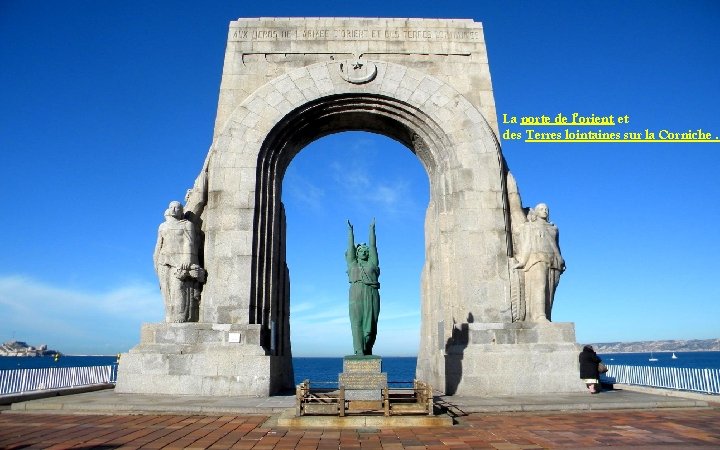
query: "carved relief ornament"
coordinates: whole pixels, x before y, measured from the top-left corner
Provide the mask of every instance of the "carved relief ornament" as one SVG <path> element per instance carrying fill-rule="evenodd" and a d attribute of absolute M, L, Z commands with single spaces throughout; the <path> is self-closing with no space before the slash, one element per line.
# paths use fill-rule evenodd
<path fill-rule="evenodd" d="M 357 59 L 353 60 L 346 60 L 339 63 L 339 67 L 342 78 L 346 81 L 353 84 L 362 84 L 367 83 L 375 79 L 378 70 L 376 65 L 369 61 L 361 59 Z"/>

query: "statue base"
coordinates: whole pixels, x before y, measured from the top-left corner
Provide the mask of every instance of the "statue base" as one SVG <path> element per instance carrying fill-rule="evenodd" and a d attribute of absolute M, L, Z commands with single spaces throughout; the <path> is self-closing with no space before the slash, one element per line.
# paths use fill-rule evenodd
<path fill-rule="evenodd" d="M 268 396 L 283 389 L 293 389 L 294 383 L 291 356 L 268 356 L 260 344 L 260 327 L 256 325 L 193 323 L 154 323 L 142 325 L 141 343 L 120 357 L 117 382 L 115 392 L 124 393 L 221 396 Z"/>
<path fill-rule="evenodd" d="M 387 373 L 381 372 L 382 368 L 382 360 L 379 356 L 373 355 L 350 355 L 343 358 L 343 371 L 339 376 L 339 381 L 338 385 L 345 388 L 345 399 L 351 401 L 348 409 L 382 409 L 382 390 L 387 387 Z"/>
<path fill-rule="evenodd" d="M 578 355 L 581 349 L 575 342 L 574 323 L 539 323 L 518 322 L 514 323 L 465 323 L 456 325 L 444 351 L 431 356 L 434 360 L 426 361 L 418 360 L 417 378 L 430 381 L 433 386 L 443 387 L 446 395 L 483 396 L 582 392 L 587 390 L 579 377 Z M 444 373 L 426 369 L 429 367 L 444 367 Z"/>

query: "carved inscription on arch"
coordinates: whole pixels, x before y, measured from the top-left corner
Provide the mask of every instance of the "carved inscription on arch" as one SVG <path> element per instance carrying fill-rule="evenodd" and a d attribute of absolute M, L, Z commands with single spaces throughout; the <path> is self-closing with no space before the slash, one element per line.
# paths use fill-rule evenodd
<path fill-rule="evenodd" d="M 230 41 L 273 41 L 296 40 L 362 40 L 435 41 L 482 42 L 482 30 L 418 28 L 292 28 L 288 29 L 258 28 L 231 28 Z"/>

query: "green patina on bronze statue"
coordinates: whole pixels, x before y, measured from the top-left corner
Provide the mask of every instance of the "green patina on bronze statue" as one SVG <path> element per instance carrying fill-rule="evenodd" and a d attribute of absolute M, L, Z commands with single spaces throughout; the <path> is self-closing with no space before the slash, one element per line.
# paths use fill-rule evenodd
<path fill-rule="evenodd" d="M 372 350 L 377 334 L 377 324 L 380 308 L 379 286 L 378 278 L 380 273 L 375 231 L 375 222 L 374 218 L 370 226 L 368 244 L 355 244 L 352 224 L 348 221 L 348 247 L 346 251 L 347 272 L 350 285 L 349 294 L 349 313 L 352 332 L 354 355 L 372 355 Z"/>

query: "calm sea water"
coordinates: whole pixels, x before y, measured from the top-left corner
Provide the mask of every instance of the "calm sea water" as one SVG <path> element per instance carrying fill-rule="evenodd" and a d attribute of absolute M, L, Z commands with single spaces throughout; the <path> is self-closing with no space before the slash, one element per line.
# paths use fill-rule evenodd
<path fill-rule="evenodd" d="M 59 357 L 56 362 L 53 356 L 33 357 L 14 357 L 0 356 L 0 370 L 7 369 L 34 368 L 61 367 L 81 367 L 101 365 L 109 365 L 117 362 L 117 355 L 113 356 L 91 355 L 73 356 L 69 355 Z"/>
<path fill-rule="evenodd" d="M 333 386 L 337 384 L 339 373 L 343 371 L 343 358 L 307 358 L 293 358 L 293 365 L 296 385 L 306 379 L 310 380 L 312 384 L 321 387 L 323 383 Z M 391 384 L 391 387 L 406 387 L 411 386 L 415 376 L 415 370 L 417 358 L 413 357 L 382 357 L 382 371 L 387 373 L 389 382 L 399 384 Z"/>
<path fill-rule="evenodd" d="M 710 352 L 674 352 L 676 359 L 672 358 L 673 352 L 634 353 L 597 354 L 606 365 L 614 365 L 647 366 L 672 367 L 693 368 L 709 368 L 720 369 L 720 352 L 716 351 Z M 648 361 L 652 358 L 656 358 L 658 361 Z"/>
<path fill-rule="evenodd" d="M 670 367 L 703 368 L 715 368 L 720 369 L 720 352 L 675 352 L 677 359 L 672 359 L 672 352 L 652 353 L 652 356 L 659 361 L 650 362 L 651 353 L 632 353 L 598 354 L 607 365 L 655 366 Z M 53 357 L 0 357 L 0 369 L 59 367 L 106 365 L 117 363 L 117 356 L 61 356 L 56 362 Z M 296 383 L 308 378 L 315 386 L 326 382 L 329 388 L 338 381 L 338 373 L 342 372 L 342 358 L 325 358 L 299 357 L 293 359 L 294 371 Z M 412 382 L 415 373 L 416 357 L 382 357 L 383 371 L 388 374 L 388 382 Z M 400 388 L 406 384 L 393 385 Z"/>

